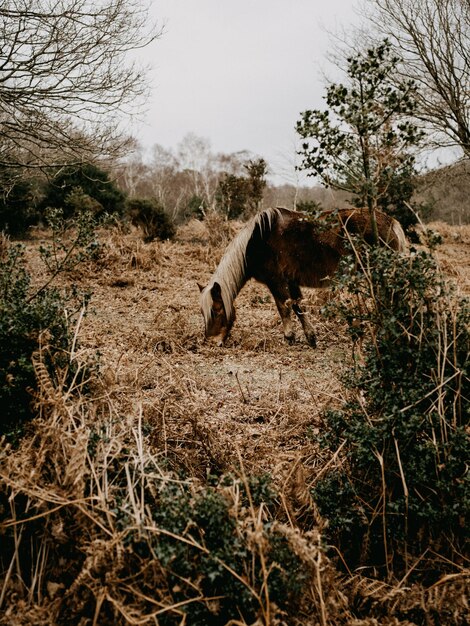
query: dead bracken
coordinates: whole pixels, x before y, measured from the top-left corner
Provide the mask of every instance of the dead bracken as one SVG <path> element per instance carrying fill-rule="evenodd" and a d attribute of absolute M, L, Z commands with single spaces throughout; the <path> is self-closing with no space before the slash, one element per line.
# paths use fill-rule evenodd
<path fill-rule="evenodd" d="M 93 292 L 88 314 L 79 322 L 74 359 L 80 369 L 95 363 L 84 383 L 82 377 L 54 385 L 42 364 L 47 355 L 47 345 L 35 355 L 34 364 L 39 385 L 35 400 L 38 414 L 17 449 L 4 444 L 0 451 L 0 527 L 2 546 L 0 589 L 0 624 L 25 625 L 75 623 L 105 626 L 120 624 L 277 624 L 358 626 L 431 624 L 462 625 L 469 621 L 468 596 L 469 570 L 464 555 L 453 571 L 427 587 L 407 579 L 376 580 L 371 572 L 347 572 L 339 556 L 327 551 L 322 541 L 325 528 L 310 494 L 315 483 L 326 470 L 341 462 L 341 450 L 331 458 L 317 444 L 321 413 L 342 403 L 345 392 L 339 378 L 353 355 L 345 330 L 317 313 L 329 294 L 306 290 L 305 301 L 315 319 L 318 347 L 314 352 L 302 337 L 290 346 L 284 343 L 277 313 L 265 287 L 251 281 L 237 297 L 238 320 L 224 348 L 206 345 L 199 308 L 197 281 L 207 282 L 228 240 L 216 240 L 200 221 L 182 227 L 174 241 L 143 244 L 136 233 L 101 232 L 102 255 L 90 265 L 74 272 L 73 281 Z M 470 227 L 433 226 L 445 239 L 438 252 L 442 268 L 470 294 Z M 27 246 L 28 266 L 35 281 L 40 282 L 39 238 L 48 235 L 40 232 Z M 224 524 L 215 533 L 212 519 Z"/>

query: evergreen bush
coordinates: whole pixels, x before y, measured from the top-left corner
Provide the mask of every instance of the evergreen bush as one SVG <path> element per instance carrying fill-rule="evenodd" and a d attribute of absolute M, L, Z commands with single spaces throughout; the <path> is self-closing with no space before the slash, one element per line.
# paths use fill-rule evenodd
<path fill-rule="evenodd" d="M 37 222 L 38 214 L 36 207 L 38 192 L 38 186 L 37 182 L 14 172 L 5 167 L 0 166 L 0 231 L 3 231 L 14 237 L 21 237 L 26 235 L 29 227 Z"/>
<path fill-rule="evenodd" d="M 24 250 L 20 245 L 10 246 L 0 266 L 0 402 L 3 417 L 0 421 L 0 434 L 6 434 L 13 442 L 21 434 L 25 422 L 35 415 L 31 406 L 36 386 L 36 376 L 33 360 L 40 350 L 50 374 L 55 379 L 58 370 L 67 365 L 71 339 L 69 326 L 72 321 L 66 310 L 71 300 L 54 289 L 48 288 L 31 295 L 31 278 L 25 267 Z"/>
<path fill-rule="evenodd" d="M 175 626 L 183 621 L 192 626 L 217 626 L 238 618 L 251 625 L 262 612 L 281 613 L 293 610 L 312 574 L 308 565 L 296 554 L 289 536 L 284 527 L 269 520 L 274 494 L 269 479 L 265 476 L 250 476 L 244 481 L 228 474 L 204 486 L 175 477 L 171 480 L 154 479 L 152 471 L 141 477 L 146 494 L 146 528 L 135 526 L 135 512 L 129 506 L 129 484 L 125 469 L 126 463 L 116 467 L 113 483 L 113 502 L 108 503 L 115 515 L 116 529 L 136 563 L 127 562 L 130 571 L 139 571 L 137 563 L 152 560 L 159 573 L 159 596 L 167 595 L 166 602 L 181 609 L 177 611 L 162 612 L 158 622 L 163 626 Z M 152 597 L 156 590 L 148 587 L 148 576 L 142 573 L 140 579 L 142 596 Z"/>
<path fill-rule="evenodd" d="M 92 164 L 86 164 L 79 167 L 69 167 L 64 169 L 51 180 L 45 190 L 45 196 L 41 204 L 41 210 L 44 211 L 47 207 L 63 209 L 65 218 L 73 217 L 77 209 L 83 210 L 92 207 L 96 218 L 104 214 L 113 215 L 122 215 L 125 205 L 125 195 L 115 184 L 107 172 Z M 82 196 L 82 202 L 77 203 L 77 189 Z"/>
<path fill-rule="evenodd" d="M 14 442 L 22 434 L 25 422 L 36 415 L 32 405 L 37 387 L 37 363 L 41 369 L 45 367 L 53 383 L 57 383 L 58 376 L 62 376 L 62 382 L 75 374 L 76 365 L 70 361 L 73 338 L 72 327 L 75 321 L 77 312 L 87 305 L 89 294 L 79 294 L 74 286 L 63 292 L 49 286 L 60 273 L 74 269 L 85 260 L 94 259 L 101 248 L 95 237 L 95 221 L 89 212 L 80 213 L 75 220 L 64 220 L 61 209 L 51 209 L 47 212 L 48 222 L 52 232 L 52 243 L 40 246 L 39 252 L 48 274 L 43 283 L 33 287 L 26 265 L 24 245 L 11 245 L 7 238 L 3 237 L 0 253 L 0 405 L 2 409 L 2 418 L 0 422 L 0 432 Z"/>
<path fill-rule="evenodd" d="M 316 216 L 322 212 L 322 207 L 321 203 L 314 200 L 301 200 L 296 203 L 295 210 Z"/>
<path fill-rule="evenodd" d="M 213 607 L 205 602 L 188 604 L 186 611 L 190 624 L 205 626 L 226 623 L 237 614 L 242 614 L 249 624 L 254 621 L 260 608 L 258 595 L 263 587 L 263 568 L 254 543 L 250 544 L 249 514 L 246 509 L 244 514 L 248 525 L 244 533 L 237 519 L 231 512 L 232 502 L 215 487 L 205 489 L 193 496 L 188 489 L 173 486 L 165 489 L 160 495 L 158 506 L 154 507 L 154 518 L 158 527 L 171 533 L 156 540 L 154 546 L 155 553 L 167 573 L 168 583 L 172 586 L 179 585 L 179 592 L 174 596 L 174 601 L 184 601 L 193 595 L 192 587 L 196 581 L 199 588 L 204 597 L 218 597 L 217 603 Z M 271 600 L 281 611 L 299 594 L 307 577 L 300 560 L 293 552 L 286 538 L 269 524 L 263 524 L 262 529 L 267 559 L 271 574 L 268 579 Z M 246 577 L 248 562 L 253 559 L 253 578 Z M 173 618 L 168 620 L 168 624 L 176 623 Z M 175 533 L 180 539 L 174 538 Z"/>
<path fill-rule="evenodd" d="M 150 242 L 156 239 L 164 240 L 173 238 L 175 234 L 175 228 L 164 208 L 157 200 L 153 200 L 137 198 L 132 198 L 127 201 L 127 212 L 133 224 L 141 228 L 143 233 L 144 242 Z"/>
<path fill-rule="evenodd" d="M 334 306 L 334 312 L 347 323 L 353 343 L 362 342 L 362 358 L 355 363 L 346 380 L 352 395 L 343 407 L 326 413 L 322 443 L 335 453 L 342 445 L 343 465 L 323 477 L 315 486 L 314 496 L 322 513 L 329 519 L 329 534 L 346 556 L 351 567 L 358 565 L 374 567 L 386 574 L 405 572 L 422 557 L 432 577 L 432 569 L 424 556 L 434 554 L 449 566 L 460 560 L 469 523 L 470 481 L 466 470 L 470 452 L 469 426 L 470 406 L 470 307 L 468 301 L 457 296 L 441 273 L 431 253 L 412 251 L 411 256 L 401 256 L 387 249 L 366 249 L 348 260 L 339 286 L 347 287 L 348 296 Z M 421 568 L 417 566 L 412 575 L 419 575 Z"/>
<path fill-rule="evenodd" d="M 63 210 L 59 208 L 48 208 L 45 212 L 45 220 L 51 232 L 51 242 L 47 244 L 42 244 L 39 249 L 41 259 L 50 274 L 50 278 L 45 285 L 46 286 L 61 272 L 71 271 L 83 262 L 89 260 L 97 260 L 101 251 L 101 245 L 96 235 L 97 222 L 92 211 L 88 209 L 76 209 L 74 218 L 65 219 Z"/>
<path fill-rule="evenodd" d="M 194 194 L 189 199 L 187 203 L 185 214 L 185 218 L 195 218 L 201 220 L 203 219 L 208 207 L 207 206 L 207 201 L 202 197 L 198 195 Z"/>

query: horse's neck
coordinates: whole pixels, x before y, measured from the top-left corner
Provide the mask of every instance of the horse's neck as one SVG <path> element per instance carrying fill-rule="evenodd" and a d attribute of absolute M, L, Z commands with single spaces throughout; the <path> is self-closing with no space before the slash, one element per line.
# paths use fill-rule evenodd
<path fill-rule="evenodd" d="M 237 238 L 232 241 L 222 258 L 212 278 L 213 283 L 217 282 L 221 285 L 223 298 L 226 311 L 228 316 L 231 317 L 233 313 L 233 303 L 239 292 L 247 282 L 246 263 L 246 250 L 251 233 L 242 231 Z"/>
<path fill-rule="evenodd" d="M 227 313 L 233 311 L 233 303 L 238 294 L 246 283 L 251 274 L 247 266 L 248 260 L 248 249 L 253 240 L 254 233 L 258 230 L 259 236 L 263 236 L 266 231 L 271 229 L 273 225 L 273 221 L 279 217 L 280 213 L 279 209 L 267 209 L 252 219 L 238 234 L 228 247 L 221 260 L 213 276 L 213 281 L 221 284 L 222 288 L 222 292 Z"/>
<path fill-rule="evenodd" d="M 213 276 L 213 282 L 217 282 L 221 285 L 222 297 L 226 313 L 228 318 L 232 319 L 234 315 L 234 302 L 238 294 L 245 284 L 246 282 L 246 278 L 244 274 L 243 275 L 235 271 L 230 271 L 232 268 L 224 266 L 219 266 Z"/>

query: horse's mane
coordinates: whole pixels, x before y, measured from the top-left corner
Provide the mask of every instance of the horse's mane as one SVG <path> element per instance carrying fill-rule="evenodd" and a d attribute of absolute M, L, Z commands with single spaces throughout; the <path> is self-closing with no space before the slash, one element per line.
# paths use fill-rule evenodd
<path fill-rule="evenodd" d="M 397 250 L 400 252 L 405 252 L 409 250 L 408 240 L 407 239 L 404 231 L 399 221 L 392 217 L 392 224 L 391 229 L 395 237 Z"/>
<path fill-rule="evenodd" d="M 227 320 L 232 321 L 234 316 L 233 302 L 246 281 L 246 254 L 248 245 L 257 230 L 261 233 L 271 228 L 273 221 L 280 216 L 281 212 L 278 208 L 267 208 L 252 218 L 230 243 L 209 282 L 201 294 L 201 307 L 206 326 L 210 319 L 212 302 L 211 289 L 216 282 L 220 285 L 222 297 L 225 309 Z"/>

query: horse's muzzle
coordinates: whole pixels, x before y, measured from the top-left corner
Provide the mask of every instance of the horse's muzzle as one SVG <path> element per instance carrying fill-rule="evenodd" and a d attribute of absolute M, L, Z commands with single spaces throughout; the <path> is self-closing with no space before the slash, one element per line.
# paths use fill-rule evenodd
<path fill-rule="evenodd" d="M 222 334 L 218 334 L 220 335 L 206 337 L 206 341 L 207 341 L 213 345 L 219 347 L 223 347 L 224 343 L 225 343 L 226 335 Z"/>

